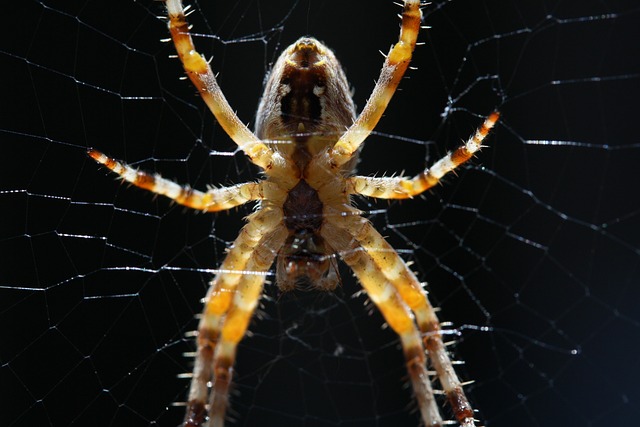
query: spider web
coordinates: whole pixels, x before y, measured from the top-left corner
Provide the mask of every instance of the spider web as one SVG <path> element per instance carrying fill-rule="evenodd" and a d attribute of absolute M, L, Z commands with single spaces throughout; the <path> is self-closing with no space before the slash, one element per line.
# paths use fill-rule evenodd
<path fill-rule="evenodd" d="M 462 378 L 476 380 L 467 390 L 485 426 L 555 426 L 627 424 L 640 404 L 638 352 L 640 348 L 640 203 L 638 196 L 640 146 L 634 122 L 640 93 L 639 8 L 633 1 L 461 1 L 436 1 L 425 9 L 425 23 L 433 27 L 422 33 L 412 69 L 363 151 L 360 174 L 414 173 L 456 146 L 497 106 L 503 119 L 480 156 L 426 196 L 397 204 L 360 199 L 356 203 L 429 284 L 430 298 L 450 326 L 453 354 L 466 362 L 458 371 Z M 242 182 L 255 177 L 255 172 L 217 125 L 182 74 L 171 45 L 158 40 L 167 36 L 161 2 L 142 0 L 65 2 L 26 0 L 13 5 L 3 24 L 0 132 L 5 155 L 0 182 L 1 223 L 0 242 L 0 426 L 179 425 L 189 380 L 178 376 L 191 370 L 192 329 L 208 282 L 252 206 L 227 214 L 197 214 L 119 183 L 85 156 L 87 146 L 194 187 Z M 344 268 L 343 285 L 334 295 L 303 292 L 281 295 L 269 285 L 250 335 L 240 344 L 231 413 L 235 426 L 418 426 L 398 342 Z M 243 121 L 252 122 L 266 71 L 281 50 L 301 35 L 312 34 L 334 49 L 346 70 L 361 109 L 383 62 L 379 53 L 397 39 L 398 8 L 386 0 L 364 9 L 366 1 L 198 1 L 190 18 L 199 50 L 212 57 L 223 90 Z"/>

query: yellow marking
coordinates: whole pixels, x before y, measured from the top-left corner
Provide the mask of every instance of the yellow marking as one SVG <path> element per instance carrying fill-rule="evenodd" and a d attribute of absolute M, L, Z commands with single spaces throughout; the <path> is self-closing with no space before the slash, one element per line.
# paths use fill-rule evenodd
<path fill-rule="evenodd" d="M 209 69 L 208 63 L 204 59 L 196 50 L 191 50 L 183 55 L 182 59 L 185 70 L 193 72 L 199 74 L 205 74 Z"/>
<path fill-rule="evenodd" d="M 379 303 L 378 306 L 388 324 L 396 333 L 401 334 L 415 327 L 411 314 L 409 313 L 407 309 L 397 296 L 393 298 Z M 390 283 L 388 286 L 391 287 Z"/>
<path fill-rule="evenodd" d="M 389 63 L 395 65 L 401 62 L 403 62 L 411 58 L 412 50 L 412 46 L 407 44 L 402 41 L 400 41 L 393 47 L 389 54 L 387 58 L 388 58 Z"/>
<path fill-rule="evenodd" d="M 233 289 L 229 288 L 222 288 L 214 292 L 206 302 L 204 312 L 205 316 L 214 315 L 218 316 L 224 314 L 228 309 L 231 303 L 234 294 Z"/>
<path fill-rule="evenodd" d="M 252 315 L 252 311 L 247 311 L 239 309 L 233 309 L 227 316 L 222 331 L 222 337 L 225 342 L 238 343 L 243 338 Z"/>
<path fill-rule="evenodd" d="M 411 181 L 404 180 L 400 182 L 403 192 L 409 193 L 414 190 L 414 186 Z M 392 191 L 391 189 L 390 193 Z"/>

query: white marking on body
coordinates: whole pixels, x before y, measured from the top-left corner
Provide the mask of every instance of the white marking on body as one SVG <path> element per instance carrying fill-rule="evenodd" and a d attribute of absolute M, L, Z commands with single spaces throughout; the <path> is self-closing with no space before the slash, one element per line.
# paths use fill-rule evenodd
<path fill-rule="evenodd" d="M 120 174 L 126 181 L 134 183 L 136 179 L 138 175 L 138 174 L 137 170 L 130 167 L 125 167 L 123 168 L 125 169 L 116 171 L 119 175 Z M 122 167 L 122 166 L 119 162 L 118 165 Z"/>
<path fill-rule="evenodd" d="M 385 270 L 385 274 L 389 280 L 393 281 L 398 278 L 399 278 L 401 274 L 405 271 L 405 266 L 403 262 L 398 258 L 390 268 Z"/>
<path fill-rule="evenodd" d="M 173 199 L 177 198 L 182 192 L 182 187 L 176 183 L 159 178 L 159 176 L 155 176 L 156 183 L 156 187 L 158 191 Z"/>
<path fill-rule="evenodd" d="M 434 164 L 429 171 L 432 176 L 439 179 L 447 173 L 455 168 L 455 165 L 452 160 L 450 153 L 447 156 Z"/>
<path fill-rule="evenodd" d="M 470 139 L 466 144 L 466 148 L 470 153 L 474 153 L 480 149 L 481 147 L 480 143 L 476 142 L 476 139 L 481 139 L 483 135 L 477 134 L 474 138 Z"/>

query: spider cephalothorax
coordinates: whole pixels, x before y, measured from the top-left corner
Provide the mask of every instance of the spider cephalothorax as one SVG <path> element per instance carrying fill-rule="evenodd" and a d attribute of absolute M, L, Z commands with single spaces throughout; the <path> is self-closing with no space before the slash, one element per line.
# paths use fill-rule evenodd
<path fill-rule="evenodd" d="M 327 290 L 334 289 L 338 281 L 336 258 L 342 259 L 356 275 L 365 292 L 400 338 L 410 378 L 423 422 L 429 426 L 441 426 L 444 422 L 435 399 L 427 364 L 427 356 L 457 420 L 464 427 L 475 426 L 474 414 L 443 343 L 438 319 L 420 282 L 397 253 L 350 202 L 353 195 L 392 199 L 410 198 L 437 184 L 441 177 L 472 157 L 498 119 L 498 113 L 493 113 L 466 143 L 414 177 L 368 177 L 353 175 L 359 149 L 382 115 L 409 64 L 421 22 L 419 0 L 404 0 L 400 37 L 387 56 L 375 88 L 361 113 L 356 116 L 345 75 L 334 55 L 326 46 L 312 38 L 303 37 L 284 51 L 273 67 L 258 109 L 255 134 L 236 116 L 223 95 L 208 63 L 194 48 L 181 0 L 167 0 L 169 26 L 174 44 L 187 74 L 222 127 L 252 162 L 263 170 L 265 179 L 202 192 L 135 169 L 94 150 L 89 150 L 89 155 L 133 184 L 192 208 L 209 212 L 224 210 L 252 201 L 260 201 L 259 209 L 250 216 L 229 250 L 210 286 L 198 329 L 197 352 L 184 421 L 185 426 L 223 426 L 237 345 L 244 336 L 261 295 L 266 276 L 272 265 L 276 263 L 276 280 L 281 290 L 290 290 L 298 286 L 312 286 Z"/>

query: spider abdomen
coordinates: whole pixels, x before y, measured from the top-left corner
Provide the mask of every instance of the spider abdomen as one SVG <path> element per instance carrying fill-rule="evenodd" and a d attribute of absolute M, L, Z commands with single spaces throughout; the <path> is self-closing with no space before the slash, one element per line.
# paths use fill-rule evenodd
<path fill-rule="evenodd" d="M 332 51 L 316 39 L 309 37 L 302 37 L 284 51 L 274 65 L 265 84 L 264 92 L 256 116 L 256 135 L 288 157 L 300 145 L 306 146 L 309 154 L 313 155 L 333 145 L 340 134 L 355 121 L 355 108 L 344 71 Z"/>

